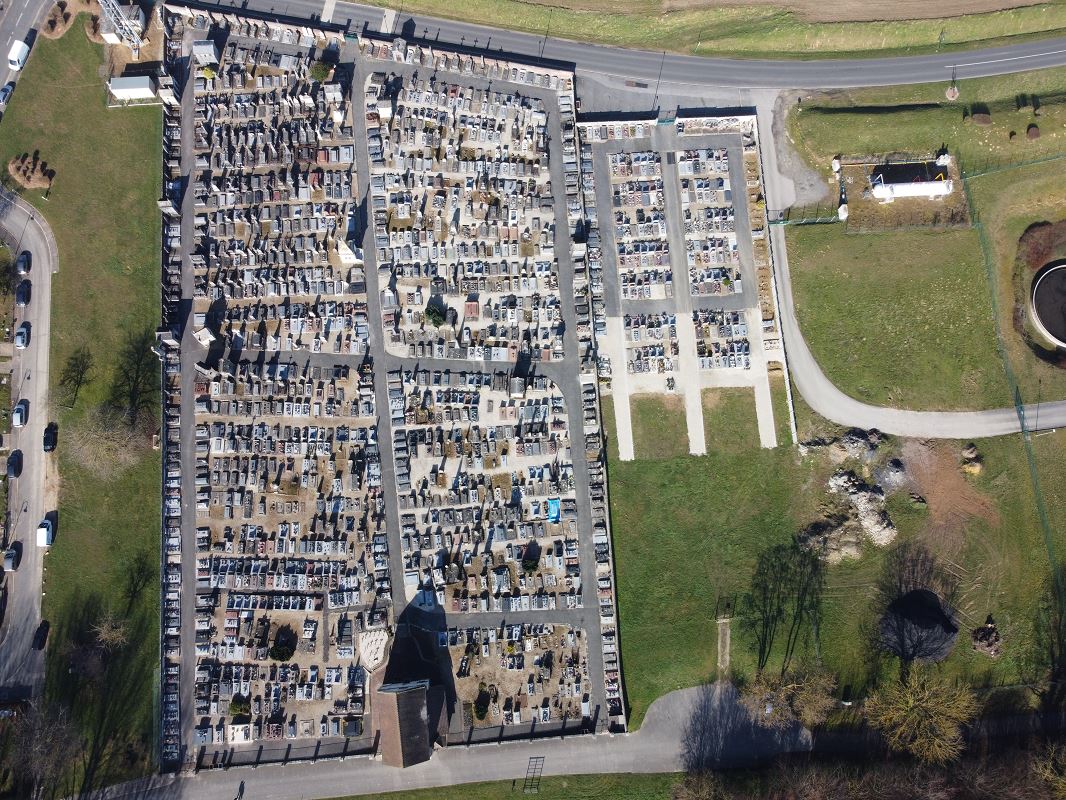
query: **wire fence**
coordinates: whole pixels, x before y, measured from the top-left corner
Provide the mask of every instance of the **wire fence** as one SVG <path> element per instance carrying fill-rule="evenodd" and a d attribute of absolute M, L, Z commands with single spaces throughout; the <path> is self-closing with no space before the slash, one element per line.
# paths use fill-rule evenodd
<path fill-rule="evenodd" d="M 974 179 L 1012 169 L 1016 169 L 1066 158 L 1066 154 L 1050 158 L 1016 163 L 1011 166 L 982 167 L 980 171 L 962 171 L 962 164 L 960 160 L 963 188 L 970 213 L 972 226 L 977 231 L 985 268 L 993 314 L 997 346 L 1003 363 L 1006 377 L 1020 425 L 1023 443 L 1038 516 L 1049 561 L 1054 590 L 1060 609 L 1066 609 L 1066 587 L 1057 556 L 1054 536 L 1041 486 L 1039 470 L 1028 425 L 1024 400 L 1008 352 L 1000 319 L 997 284 L 997 262 L 985 227 L 973 200 L 970 183 Z"/>

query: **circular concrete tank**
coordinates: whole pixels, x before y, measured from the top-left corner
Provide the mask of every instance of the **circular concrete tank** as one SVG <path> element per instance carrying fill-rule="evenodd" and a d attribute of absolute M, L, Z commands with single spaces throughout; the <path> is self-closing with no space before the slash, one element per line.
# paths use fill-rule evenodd
<path fill-rule="evenodd" d="M 1030 299 L 1030 311 L 1035 327 L 1046 337 L 1058 347 L 1066 349 L 1066 262 L 1054 262 L 1041 269 L 1033 280 Z"/>

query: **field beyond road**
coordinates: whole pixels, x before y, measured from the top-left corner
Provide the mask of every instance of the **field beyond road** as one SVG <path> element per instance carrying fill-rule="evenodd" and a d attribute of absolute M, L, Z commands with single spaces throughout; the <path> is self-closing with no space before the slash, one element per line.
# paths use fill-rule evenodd
<path fill-rule="evenodd" d="M 1066 30 L 1066 5 L 1058 1 L 1029 6 L 1022 0 L 953 0 L 937 4 L 906 0 L 899 3 L 846 0 L 832 4 L 810 0 L 733 3 L 716 0 L 637 0 L 626 4 L 604 0 L 552 0 L 548 2 L 511 0 L 369 0 L 372 4 L 397 9 L 402 14 L 416 14 L 508 28 L 523 32 L 640 49 L 733 57 L 798 58 L 831 57 L 864 57 L 910 54 L 1013 43 L 1023 39 L 1054 35 Z"/>
<path fill-rule="evenodd" d="M 103 48 L 88 41 L 79 20 L 59 41 L 39 37 L 0 127 L 0 152 L 4 165 L 12 157 L 37 151 L 56 174 L 47 201 L 37 189 L 21 193 L 46 216 L 57 241 L 60 268 L 53 278 L 51 375 L 52 415 L 58 420 L 60 481 L 57 540 L 46 562 L 44 615 L 51 623 L 46 696 L 67 706 L 88 740 L 84 762 L 74 766 L 80 781 L 96 786 L 148 771 L 153 761 L 153 683 L 158 651 L 158 573 L 160 525 L 160 456 L 145 442 L 126 442 L 109 455 L 94 448 L 88 417 L 107 401 L 129 335 L 154 330 L 158 324 L 160 220 L 155 203 L 161 187 L 161 111 L 157 108 L 107 109 L 101 71 Z M 127 643 L 110 651 L 101 667 L 77 656 L 91 651 L 92 628 L 107 614 L 121 623 Z M 69 357 L 80 346 L 89 346 L 94 364 L 73 408 L 58 379 Z"/>

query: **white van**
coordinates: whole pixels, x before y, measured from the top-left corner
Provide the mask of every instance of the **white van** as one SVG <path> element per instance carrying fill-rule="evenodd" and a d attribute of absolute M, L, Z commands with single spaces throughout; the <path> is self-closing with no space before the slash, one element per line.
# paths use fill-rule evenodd
<path fill-rule="evenodd" d="M 22 41 L 15 41 L 12 45 L 9 51 L 8 62 L 11 69 L 18 71 L 24 67 L 30 51 L 29 45 Z"/>
<path fill-rule="evenodd" d="M 49 547 L 53 544 L 54 538 L 54 533 L 52 524 L 50 520 L 46 518 L 41 521 L 36 532 L 37 544 L 41 547 Z"/>

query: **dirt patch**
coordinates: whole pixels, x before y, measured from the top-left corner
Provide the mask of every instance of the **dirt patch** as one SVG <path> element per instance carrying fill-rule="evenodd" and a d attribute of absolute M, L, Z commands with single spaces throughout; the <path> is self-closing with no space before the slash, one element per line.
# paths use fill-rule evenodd
<path fill-rule="evenodd" d="M 1060 368 L 1066 368 L 1066 353 L 1062 353 L 1044 336 L 1036 331 L 1030 320 L 1029 299 L 1034 275 L 1050 263 L 1066 258 L 1066 220 L 1054 222 L 1042 221 L 1030 225 L 1018 240 L 1012 283 L 1014 305 L 1012 319 L 1013 329 L 1033 355 L 1047 363 Z"/>
<path fill-rule="evenodd" d="M 67 3 L 62 0 L 51 8 L 40 30 L 41 35 L 47 38 L 56 39 L 61 38 L 72 25 L 76 17 L 76 12 L 69 8 Z"/>
<path fill-rule="evenodd" d="M 793 182 L 795 194 L 794 206 L 814 205 L 828 201 L 834 195 L 826 180 L 817 170 L 810 166 L 798 152 L 789 134 L 786 120 L 788 112 L 801 98 L 801 93 L 797 92 L 780 93 L 774 105 L 772 127 L 779 172 Z"/>
<path fill-rule="evenodd" d="M 12 178 L 22 187 L 29 188 L 46 189 L 50 187 L 55 175 L 55 171 L 49 168 L 47 162 L 40 159 L 39 153 L 35 151 L 32 155 L 27 153 L 12 158 L 8 163 L 8 171 Z"/>
<path fill-rule="evenodd" d="M 916 489 L 926 501 L 929 512 L 928 536 L 931 542 L 946 558 L 955 559 L 966 543 L 967 523 L 972 519 L 983 519 L 994 525 L 999 524 L 999 514 L 991 500 L 971 485 L 960 469 L 959 454 L 946 444 L 908 440 L 903 445 L 903 461 Z"/>

